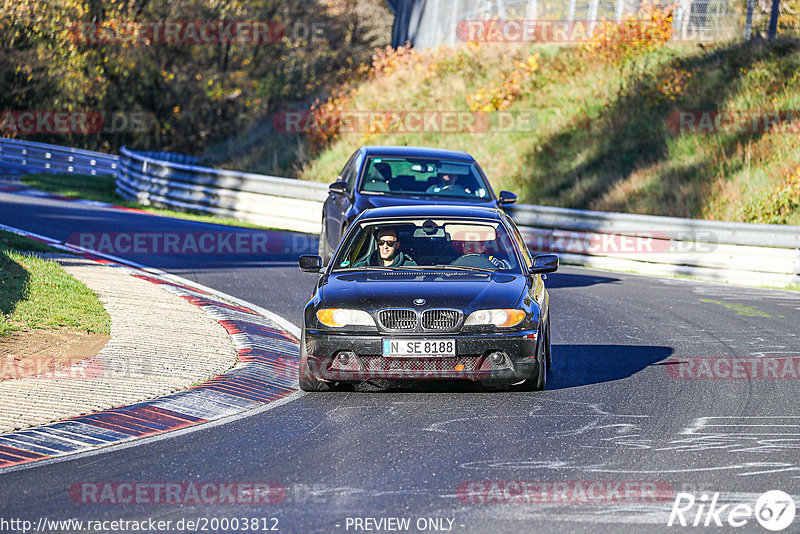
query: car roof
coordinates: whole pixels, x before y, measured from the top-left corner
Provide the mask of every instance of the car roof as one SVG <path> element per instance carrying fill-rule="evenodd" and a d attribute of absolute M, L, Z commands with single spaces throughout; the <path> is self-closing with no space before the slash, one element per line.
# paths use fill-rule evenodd
<path fill-rule="evenodd" d="M 441 205 L 431 204 L 429 205 L 408 205 L 373 208 L 366 210 L 358 217 L 358 221 L 403 217 L 408 218 L 470 218 L 488 220 L 502 220 L 501 210 L 494 208 L 464 205 Z"/>
<path fill-rule="evenodd" d="M 457 160 L 471 162 L 475 161 L 471 155 L 464 151 L 425 147 L 417 147 L 386 145 L 381 146 L 363 146 L 362 149 L 367 156 L 395 156 L 410 157 L 433 158 Z"/>

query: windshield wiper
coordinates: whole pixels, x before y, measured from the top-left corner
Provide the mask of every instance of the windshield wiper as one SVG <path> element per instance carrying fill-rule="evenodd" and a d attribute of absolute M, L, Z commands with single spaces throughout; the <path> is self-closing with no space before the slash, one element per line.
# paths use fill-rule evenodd
<path fill-rule="evenodd" d="M 377 271 L 392 270 L 394 267 L 370 266 L 364 266 L 360 267 L 355 267 L 339 268 L 334 270 L 334 273 L 356 271 L 354 272 L 363 271 Z"/>
<path fill-rule="evenodd" d="M 468 266 L 459 265 L 443 264 L 438 264 L 431 266 L 418 266 L 419 268 L 424 269 L 449 270 L 469 271 L 480 272 L 495 272 L 495 269 L 484 268 Z"/>

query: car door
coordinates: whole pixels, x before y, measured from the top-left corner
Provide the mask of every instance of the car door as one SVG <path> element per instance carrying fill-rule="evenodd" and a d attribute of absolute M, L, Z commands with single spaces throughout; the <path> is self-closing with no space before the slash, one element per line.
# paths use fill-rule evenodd
<path fill-rule="evenodd" d="M 506 221 L 508 226 L 511 230 L 512 236 L 516 243 L 522 257 L 524 271 L 530 272 L 533 265 L 533 258 L 518 228 L 511 218 L 506 216 Z M 537 302 L 543 312 L 547 311 L 545 301 L 547 297 L 543 280 L 542 275 L 536 274 L 531 277 L 532 283 L 529 289 L 529 294 L 530 298 Z"/>
<path fill-rule="evenodd" d="M 347 186 L 345 195 L 341 195 L 340 212 L 342 215 L 338 228 L 338 238 L 336 245 L 341 241 L 348 226 L 356 214 L 353 209 L 355 200 L 355 191 L 359 176 L 361 173 L 361 169 L 364 159 L 364 155 L 359 152 L 355 156 L 350 167 L 347 172 L 342 175 L 342 179 L 346 182 Z"/>
<path fill-rule="evenodd" d="M 328 246 L 330 250 L 334 250 L 338 244 L 341 237 L 340 233 L 344 216 L 346 194 L 330 191 L 324 207 L 324 215 L 325 230 Z M 353 153 L 337 178 L 337 181 L 341 181 L 348 175 L 353 166 L 355 159 L 357 153 Z"/>

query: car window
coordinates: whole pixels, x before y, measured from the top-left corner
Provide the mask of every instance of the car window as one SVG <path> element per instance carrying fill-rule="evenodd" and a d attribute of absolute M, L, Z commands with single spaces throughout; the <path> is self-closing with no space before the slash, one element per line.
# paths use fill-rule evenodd
<path fill-rule="evenodd" d="M 402 258 L 394 267 L 411 268 L 438 268 L 446 270 L 476 270 L 521 272 L 514 248 L 513 239 L 500 222 L 492 221 L 446 220 L 416 219 L 382 224 L 372 223 L 359 225 L 340 249 L 340 254 L 333 260 L 334 270 L 384 267 L 383 259 Z M 392 247 L 385 245 L 379 250 L 379 241 L 396 242 Z"/>
<path fill-rule="evenodd" d="M 349 173 L 355 160 L 356 156 L 359 153 L 357 152 L 350 157 L 340 173 L 337 180 L 345 180 Z"/>
<path fill-rule="evenodd" d="M 524 261 L 526 265 L 529 269 L 533 266 L 533 261 L 532 256 L 518 228 L 512 220 L 508 217 L 507 222 L 511 230 L 513 237 L 517 243 L 519 249 Z"/>
<path fill-rule="evenodd" d="M 352 193 L 354 189 L 355 185 L 364 156 L 359 152 L 348 171 L 347 176 L 343 175 L 343 179 L 347 182 L 347 192 Z"/>
<path fill-rule="evenodd" d="M 368 159 L 361 192 L 428 197 L 445 197 L 454 199 L 477 200 L 485 200 L 491 198 L 491 189 L 474 163 L 435 159 L 375 156 Z"/>

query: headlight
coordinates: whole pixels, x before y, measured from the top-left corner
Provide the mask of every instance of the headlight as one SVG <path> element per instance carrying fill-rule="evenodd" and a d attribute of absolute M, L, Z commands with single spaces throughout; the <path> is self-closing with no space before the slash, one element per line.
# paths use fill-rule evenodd
<path fill-rule="evenodd" d="M 512 327 L 517 325 L 523 321 L 526 315 L 524 311 L 515 309 L 492 309 L 488 310 L 477 310 L 469 315 L 464 324 L 465 326 L 484 325 L 493 325 L 499 327 Z"/>
<path fill-rule="evenodd" d="M 319 321 L 323 324 L 330 327 L 359 326 L 376 326 L 374 319 L 368 313 L 361 310 L 343 309 L 321 309 L 317 311 L 316 315 Z"/>

